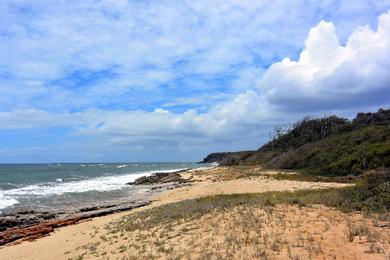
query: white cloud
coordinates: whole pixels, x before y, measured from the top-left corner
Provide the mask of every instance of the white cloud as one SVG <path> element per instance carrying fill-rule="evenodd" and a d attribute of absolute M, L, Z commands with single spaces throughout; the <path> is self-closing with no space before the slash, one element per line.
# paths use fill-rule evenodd
<path fill-rule="evenodd" d="M 215 105 L 208 112 L 200 113 L 195 110 L 188 110 L 183 113 L 173 113 L 166 109 L 158 108 L 151 112 L 139 110 L 132 111 L 91 109 L 76 113 L 56 113 L 35 109 L 16 110 L 9 112 L 0 112 L 0 124 L 3 129 L 45 127 L 72 127 L 74 134 L 100 137 L 104 137 L 109 141 L 139 145 L 151 142 L 171 144 L 176 142 L 191 144 L 204 141 L 217 142 L 229 140 L 239 142 L 243 138 L 259 138 L 274 125 L 287 120 L 292 121 L 303 114 L 289 111 L 295 106 L 310 107 L 310 114 L 320 113 L 328 110 L 323 108 L 330 104 L 333 110 L 343 109 L 345 100 L 354 99 L 354 104 L 349 106 L 360 108 L 377 105 L 377 99 L 359 102 L 358 98 L 370 95 L 379 89 L 389 105 L 388 95 L 390 88 L 390 19 L 390 12 L 379 16 L 378 30 L 373 30 L 366 26 L 358 28 L 349 38 L 346 45 L 341 45 L 338 40 L 332 23 L 322 21 L 311 29 L 305 42 L 305 46 L 297 61 L 286 58 L 270 66 L 259 82 L 260 92 L 246 91 L 238 95 L 234 99 Z M 352 97 L 339 98 L 341 94 L 348 94 Z M 185 103 L 198 101 L 190 99 L 181 101 Z M 284 108 L 275 110 L 275 104 Z M 292 103 L 300 101 L 298 105 Z"/>
<path fill-rule="evenodd" d="M 290 3 L 282 6 L 275 1 L 271 3 L 260 1 L 208 1 L 186 2 L 182 6 L 158 2 L 147 6 L 125 1 L 101 1 L 95 5 L 81 2 L 70 5 L 65 1 L 57 8 L 44 4 L 38 7 L 45 11 L 40 19 L 32 19 L 30 26 L 35 30 L 26 30 L 27 25 L 14 22 L 9 32 L 13 35 L 9 41 L 0 40 L 0 55 L 7 58 L 0 60 L 2 83 L 0 87 L 0 130 L 65 127 L 76 137 L 89 137 L 91 150 L 104 154 L 103 148 L 108 150 L 149 147 L 158 148 L 174 147 L 182 150 L 203 147 L 256 147 L 268 138 L 268 132 L 277 124 L 291 122 L 307 114 L 314 115 L 335 112 L 356 111 L 389 104 L 390 82 L 390 12 L 380 15 L 377 30 L 367 26 L 357 28 L 350 36 L 338 37 L 336 23 L 322 21 L 309 30 L 309 23 L 303 18 L 300 9 Z M 66 86 L 46 83 L 60 78 L 76 69 L 85 69 L 93 72 L 113 68 L 115 77 L 97 82 L 89 86 Z M 156 109 L 129 109 L 122 105 L 134 102 L 146 103 L 150 97 L 166 91 L 162 88 L 188 89 L 188 95 L 162 96 Z M 231 85 L 220 87 L 218 81 L 209 85 L 199 82 L 220 75 L 234 75 Z M 171 81 L 199 74 L 203 75 L 189 84 L 169 85 Z M 280 58 L 300 48 L 304 41 L 303 49 L 296 58 Z M 195 106 L 182 112 L 173 112 L 175 106 Z M 261 64 L 271 62 L 275 57 L 281 60 L 264 69 Z M 77 143 L 66 152 L 79 150 L 85 143 Z M 92 7 L 91 16 L 85 16 L 84 10 Z M 13 45 L 21 52 L 11 52 Z M 4 73 L 18 76 L 10 79 Z M 145 91 L 138 97 L 135 93 L 140 90 Z M 334 5 L 335 1 L 328 1 L 328 5 Z M 96 107 L 108 104 L 105 109 Z"/>
<path fill-rule="evenodd" d="M 329 17 L 343 23 L 343 28 L 350 28 L 360 22 L 368 22 L 381 10 L 390 6 L 390 1 L 380 1 L 356 0 L 352 9 L 348 1 L 313 1 L 308 6 L 307 1 L 211 1 L 205 0 L 195 1 L 99 1 L 87 0 L 80 2 L 65 0 L 55 1 L 17 1 L 5 0 L 0 2 L 0 15 L 2 19 L 0 26 L 0 77 L 2 81 L 0 88 L 0 96 L 8 101 L 0 104 L 0 110 L 19 109 L 27 107 L 55 110 L 83 109 L 100 105 L 103 98 L 105 103 L 126 103 L 125 94 L 135 90 L 142 91 L 160 90 L 155 94 L 165 98 L 164 91 L 167 85 L 180 91 L 187 88 L 194 89 L 201 88 L 213 91 L 221 86 L 202 82 L 211 77 L 218 78 L 228 75 L 232 77 L 232 82 L 223 82 L 226 92 L 237 93 L 252 89 L 261 66 L 297 51 L 300 47 L 310 26 L 322 17 Z M 116 76 L 83 88 L 71 87 L 65 84 L 52 83 L 59 79 L 64 79 L 75 71 L 101 71 L 116 65 Z M 192 76 L 186 83 L 176 86 L 172 83 L 187 76 Z M 6 73 L 9 77 L 1 78 L 1 73 Z M 353 13 L 353 17 L 348 16 L 348 9 Z M 29 83 L 35 81 L 34 87 Z"/>
<path fill-rule="evenodd" d="M 302 110 L 315 109 L 315 105 L 320 109 L 336 109 L 345 105 L 349 106 L 362 107 L 372 105 L 385 105 L 390 103 L 390 97 L 384 93 L 390 93 L 390 12 L 382 14 L 379 18 L 377 30 L 373 30 L 366 26 L 357 28 L 350 36 L 345 45 L 341 45 L 335 33 L 334 25 L 330 22 L 321 21 L 316 27 L 312 28 L 305 42 L 305 46 L 297 61 L 286 58 L 279 62 L 272 64 L 258 83 L 261 90 L 270 104 L 276 105 L 287 108 L 295 106 Z M 291 104 L 295 102 L 300 104 Z"/>
<path fill-rule="evenodd" d="M 152 112 L 140 111 L 106 111 L 95 109 L 77 113 L 52 113 L 42 110 L 30 109 L 7 112 L 0 112 L 0 124 L 2 129 L 44 128 L 57 127 L 68 127 L 73 128 L 73 134 L 94 137 L 103 137 L 108 141 L 131 143 L 135 145 L 140 145 L 152 141 L 156 144 L 160 142 L 179 142 L 187 144 L 192 144 L 207 141 L 212 142 L 229 141 L 233 135 L 240 135 L 246 131 L 246 136 L 238 137 L 234 140 L 251 138 L 251 130 L 246 129 L 255 125 L 268 125 L 270 122 L 262 122 L 261 119 L 265 119 L 269 113 L 262 108 L 257 94 L 251 90 L 239 95 L 232 101 L 217 106 L 207 113 L 201 114 L 194 110 L 189 110 L 180 114 L 175 114 L 160 108 L 156 109 Z M 248 117 L 248 111 L 252 112 Z"/>

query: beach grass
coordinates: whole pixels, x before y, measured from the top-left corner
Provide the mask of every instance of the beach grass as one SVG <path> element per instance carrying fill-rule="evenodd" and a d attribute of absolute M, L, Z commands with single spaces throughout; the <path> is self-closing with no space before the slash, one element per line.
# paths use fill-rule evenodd
<path fill-rule="evenodd" d="M 114 244 L 120 239 L 126 238 L 125 243 L 116 249 L 117 254 L 124 255 L 127 260 L 141 255 L 153 259 L 161 258 L 176 259 L 194 256 L 199 259 L 228 259 L 246 257 L 253 259 L 271 259 L 282 256 L 288 259 L 307 259 L 317 255 L 326 255 L 329 249 L 325 242 L 331 234 L 337 234 L 337 239 L 348 246 L 358 244 L 365 247 L 364 253 L 387 256 L 386 240 L 376 227 L 380 221 L 390 221 L 388 201 L 383 199 L 382 191 L 375 193 L 371 189 L 372 176 L 354 186 L 339 189 L 307 190 L 288 192 L 278 192 L 235 194 L 210 196 L 168 204 L 148 209 L 125 216 L 105 226 L 106 237 Z M 375 182 L 383 182 L 382 177 L 375 177 Z M 322 208 L 319 204 L 327 206 Z M 317 228 L 311 229 L 311 225 Z"/>
<path fill-rule="evenodd" d="M 302 206 L 310 206 L 316 204 L 321 204 L 329 207 L 333 207 L 345 212 L 359 211 L 380 213 L 387 215 L 390 208 L 390 196 L 389 175 L 377 175 L 368 176 L 354 186 L 342 188 L 334 188 L 318 190 L 302 190 L 291 192 L 277 192 L 218 195 L 205 197 L 168 204 L 138 212 L 125 217 L 113 225 L 110 226 L 113 233 L 120 231 L 131 231 L 150 228 L 162 223 L 168 223 L 173 221 L 197 219 L 213 211 L 228 211 L 237 206 L 244 205 L 254 205 L 264 207 L 274 206 L 278 204 L 286 204 Z"/>

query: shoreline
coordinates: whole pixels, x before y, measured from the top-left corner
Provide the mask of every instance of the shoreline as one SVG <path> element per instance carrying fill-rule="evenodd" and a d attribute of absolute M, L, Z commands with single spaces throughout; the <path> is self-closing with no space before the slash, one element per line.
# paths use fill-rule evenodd
<path fill-rule="evenodd" d="M 281 172 L 262 170 L 260 176 L 244 178 L 230 172 L 233 167 L 227 167 L 219 166 L 209 168 L 191 169 L 178 173 L 174 172 L 168 174 L 179 174 L 181 179 L 185 181 L 184 185 L 177 182 L 163 183 L 156 183 L 152 185 L 144 185 L 151 190 L 148 196 L 148 201 L 135 205 L 120 207 L 112 210 L 112 208 L 95 211 L 88 211 L 81 214 L 77 214 L 69 218 L 57 220 L 53 220 L 26 227 L 8 229 L 6 232 L 0 232 L 0 239 L 9 239 L 4 241 L 0 249 L 3 250 L 7 248 L 11 249 L 17 245 L 31 242 L 35 243 L 45 239 L 49 239 L 59 231 L 65 230 L 71 227 L 76 227 L 82 224 L 98 222 L 104 219 L 116 219 L 121 216 L 154 207 L 175 202 L 207 196 L 221 194 L 234 194 L 275 191 L 292 191 L 304 189 L 320 189 L 332 187 L 344 187 L 350 184 L 322 182 L 311 182 L 284 180 L 276 180 L 268 177 Z M 251 166 L 249 169 L 259 170 L 259 167 Z M 284 174 L 291 174 L 289 171 Z"/>
<path fill-rule="evenodd" d="M 0 216 L 11 214 L 18 212 L 37 211 L 42 212 L 72 212 L 89 205 L 97 204 L 98 207 L 104 204 L 110 205 L 113 200 L 116 204 L 128 202 L 129 195 L 136 197 L 139 192 L 131 186 L 126 185 L 127 182 L 131 182 L 143 176 L 149 176 L 158 173 L 166 173 L 175 172 L 200 166 L 193 163 L 175 163 L 131 163 L 122 165 L 116 164 L 70 164 L 55 166 L 40 164 L 35 165 L 23 164 L 19 166 L 1 167 L 0 200 Z"/>
<path fill-rule="evenodd" d="M 331 182 L 331 178 L 322 182 L 291 171 L 266 170 L 258 166 L 221 166 L 204 170 L 190 170 L 180 174 L 180 180 L 191 181 L 191 185 L 167 189 L 150 197 L 150 203 L 144 206 L 121 212 L 83 220 L 75 224 L 56 228 L 50 233 L 38 239 L 13 243 L 0 247 L 0 260 L 31 259 L 49 260 L 54 259 L 74 260 L 85 259 L 207 259 L 211 258 L 232 259 L 303 259 L 324 259 L 331 258 L 360 259 L 381 259 L 390 255 L 390 215 L 367 215 L 362 212 L 354 211 L 348 213 L 341 211 L 339 207 L 326 206 L 322 202 L 338 194 L 338 188 L 348 187 L 356 184 Z"/>
<path fill-rule="evenodd" d="M 185 185 L 176 178 L 169 178 L 168 182 L 164 181 L 164 177 L 174 176 L 192 170 L 188 168 L 154 173 L 150 175 L 140 177 L 132 183 L 125 183 L 128 185 L 134 185 L 146 190 L 146 192 L 136 198 L 132 197 L 125 202 L 122 200 L 115 200 L 108 204 L 91 204 L 85 205 L 72 211 L 65 211 L 61 210 L 44 212 L 45 211 L 22 211 L 11 213 L 0 214 L 0 247 L 16 244 L 26 241 L 32 241 L 45 236 L 52 232 L 57 228 L 75 224 L 95 218 L 131 210 L 149 205 L 153 196 L 164 191 L 176 188 Z M 148 180 L 151 179 L 151 182 L 137 183 L 137 180 Z M 154 176 L 160 176 L 156 180 Z"/>

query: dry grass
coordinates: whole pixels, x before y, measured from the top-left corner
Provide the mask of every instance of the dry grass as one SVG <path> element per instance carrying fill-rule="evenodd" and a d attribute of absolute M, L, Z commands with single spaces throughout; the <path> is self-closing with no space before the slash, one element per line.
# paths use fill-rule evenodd
<path fill-rule="evenodd" d="M 195 218 L 170 218 L 166 221 L 158 222 L 150 222 L 151 218 L 142 218 L 138 216 L 136 222 L 128 222 L 129 217 L 125 218 L 118 222 L 111 223 L 98 232 L 100 238 L 98 242 L 81 247 L 79 255 L 86 259 L 98 257 L 104 259 L 121 259 L 292 259 L 310 259 L 336 257 L 351 259 L 377 259 L 389 257 L 390 229 L 377 219 L 369 218 L 361 214 L 353 213 L 344 213 L 321 206 L 309 207 L 300 207 L 296 205 L 272 205 L 264 206 L 257 204 L 234 205 L 230 208 L 215 208 L 206 213 Z M 125 225 L 130 223 L 131 229 Z"/>
<path fill-rule="evenodd" d="M 303 259 L 330 258 L 367 259 L 390 258 L 390 225 L 388 212 L 376 213 L 372 210 L 365 213 L 357 213 L 354 209 L 363 205 L 368 209 L 382 209 L 379 203 L 387 200 L 379 200 L 376 194 L 368 194 L 372 190 L 365 183 L 357 186 L 341 189 L 307 190 L 291 192 L 275 192 L 243 194 L 219 195 L 177 202 L 148 209 L 127 216 L 106 226 L 104 230 L 95 230 L 90 236 L 102 238 L 97 242 L 86 245 L 80 249 L 80 256 L 89 258 L 110 256 L 110 258 L 127 259 L 145 258 L 150 259 Z M 351 213 L 344 213 L 318 204 L 338 207 Z M 363 196 L 370 199 L 370 204 L 359 198 Z M 238 178 L 235 173 L 228 176 Z"/>
<path fill-rule="evenodd" d="M 191 180 L 203 180 L 205 179 L 213 181 L 222 181 L 238 179 L 247 179 L 258 178 L 271 179 L 282 180 L 314 182 L 331 182 L 348 183 L 352 183 L 359 178 L 355 176 L 328 176 L 308 174 L 303 171 L 299 171 L 275 169 L 265 169 L 260 166 L 253 166 L 237 165 L 235 166 L 221 166 L 205 171 L 193 171 L 191 175 L 192 176 Z"/>

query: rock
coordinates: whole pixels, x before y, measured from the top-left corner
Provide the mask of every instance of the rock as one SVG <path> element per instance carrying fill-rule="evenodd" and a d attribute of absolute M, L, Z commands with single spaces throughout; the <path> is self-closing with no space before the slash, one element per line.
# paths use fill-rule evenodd
<path fill-rule="evenodd" d="M 37 238 L 42 237 L 53 231 L 55 228 L 72 224 L 76 223 L 82 219 L 79 217 L 73 217 L 73 218 L 61 220 L 57 220 L 45 222 L 31 226 L 27 227 L 18 227 L 5 230 L 7 231 L 0 232 L 0 246 L 14 241 L 20 239 L 28 240 L 32 240 Z"/>
<path fill-rule="evenodd" d="M 6 225 L 3 227 L 11 227 L 0 232 L 0 246 L 17 240 L 33 240 L 45 236 L 54 231 L 55 228 L 75 224 L 82 220 L 106 215 L 132 209 L 150 204 L 150 200 L 141 200 L 139 201 L 135 201 L 128 203 L 107 208 L 102 207 L 92 211 L 86 212 L 85 208 L 83 212 L 69 216 L 62 216 L 65 218 L 46 221 L 42 218 L 31 218 L 35 221 L 40 221 L 39 223 L 34 221 L 34 224 L 27 226 L 29 222 L 21 222 L 18 219 L 18 215 L 3 217 L 1 219 Z"/>
<path fill-rule="evenodd" d="M 133 182 L 126 183 L 129 185 L 145 185 L 160 184 L 173 182 L 180 183 L 184 183 L 189 181 L 190 180 L 183 179 L 179 173 L 187 171 L 188 170 L 180 170 L 182 171 L 163 173 L 156 173 L 150 176 L 144 176 L 137 179 Z"/>
<path fill-rule="evenodd" d="M 19 227 L 29 226 L 45 221 L 56 218 L 57 214 L 50 212 L 36 212 L 31 211 L 27 212 L 20 212 L 10 215 L 0 216 L 0 232 L 6 230 L 10 228 Z"/>

